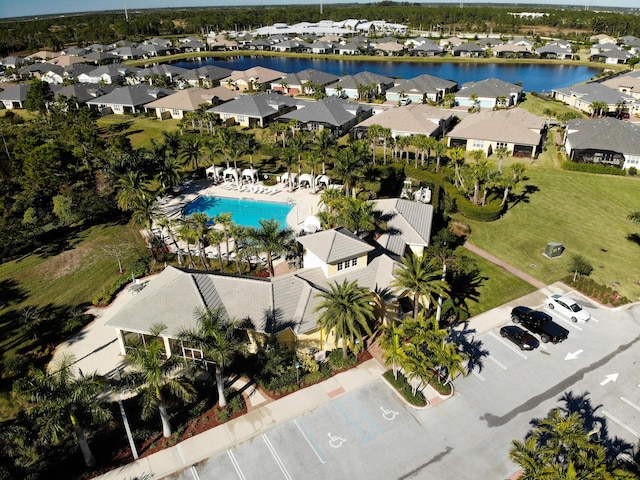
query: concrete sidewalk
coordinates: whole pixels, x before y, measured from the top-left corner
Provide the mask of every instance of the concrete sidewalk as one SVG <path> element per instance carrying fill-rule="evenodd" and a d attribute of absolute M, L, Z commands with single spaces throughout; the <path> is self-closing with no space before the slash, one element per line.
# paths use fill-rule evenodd
<path fill-rule="evenodd" d="M 312 410 L 340 396 L 353 391 L 378 379 L 386 370 L 373 358 L 348 371 L 336 375 L 320 383 L 300 390 L 280 399 L 263 404 L 244 415 L 217 427 L 185 440 L 174 446 L 140 459 L 95 478 L 106 480 L 141 478 L 161 478 L 189 467 L 285 422 Z"/>

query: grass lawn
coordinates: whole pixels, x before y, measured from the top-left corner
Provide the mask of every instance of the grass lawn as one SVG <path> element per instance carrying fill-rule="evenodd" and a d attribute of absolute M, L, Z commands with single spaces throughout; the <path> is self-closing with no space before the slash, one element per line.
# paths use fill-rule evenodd
<path fill-rule="evenodd" d="M 547 115 L 546 110 L 551 111 L 551 115 L 557 118 L 564 113 L 577 113 L 581 119 L 585 117 L 582 113 L 575 109 L 559 102 L 558 101 L 548 100 L 528 94 L 526 97 L 525 101 L 520 104 L 519 107 L 535 115 L 543 118 Z"/>
<path fill-rule="evenodd" d="M 510 301 L 528 294 L 536 290 L 536 288 L 519 278 L 514 276 L 505 270 L 483 258 L 478 256 L 468 250 L 460 248 L 460 251 L 466 256 L 474 259 L 477 263 L 478 267 L 486 278 L 478 289 L 480 296 L 478 303 L 473 302 L 469 302 L 469 309 L 471 316 L 477 315 L 484 312 L 492 309 Z"/>
<path fill-rule="evenodd" d="M 117 115 L 113 114 L 102 117 L 97 120 L 97 124 L 106 131 L 111 127 L 115 125 L 122 125 L 123 130 L 122 133 L 126 133 L 129 138 L 134 149 L 142 147 L 151 147 L 151 139 L 158 141 L 162 141 L 162 132 L 177 131 L 179 120 L 171 119 L 162 121 L 158 118 L 144 115 Z"/>
<path fill-rule="evenodd" d="M 521 197 L 500 220 L 490 223 L 473 222 L 457 215 L 457 219 L 471 225 L 471 235 L 469 241 L 548 284 L 557 281 L 568 275 L 568 267 L 572 254 L 581 254 L 595 267 L 591 278 L 602 284 L 612 286 L 633 301 L 638 300 L 640 293 L 640 267 L 637 261 L 640 245 L 628 239 L 628 235 L 640 233 L 640 227 L 629 222 L 626 216 L 634 210 L 640 210 L 638 191 L 640 187 L 640 178 L 611 176 L 565 171 L 549 166 L 549 160 L 543 160 L 528 166 L 526 174 L 527 179 L 521 182 L 517 192 Z M 561 258 L 549 259 L 542 255 L 548 242 L 561 242 L 567 248 Z"/>
<path fill-rule="evenodd" d="M 115 258 L 105 253 L 101 247 L 111 245 L 127 245 L 127 250 L 123 258 L 123 266 L 126 270 L 145 250 L 145 245 L 137 230 L 129 225 L 103 225 L 90 228 L 60 242 L 60 245 L 53 245 L 17 260 L 0 264 L 0 282 L 2 286 L 0 316 L 0 357 L 5 360 L 16 355 L 24 355 L 36 348 L 60 343 L 68 334 L 63 331 L 68 309 L 81 305 L 88 305 L 103 288 L 112 284 L 118 276 L 118 264 Z M 31 306 L 42 309 L 42 322 L 37 329 L 36 338 L 24 332 L 21 311 Z M 7 418 L 15 412 L 15 406 L 8 399 L 9 382 L 4 382 L 0 392 L 0 419 Z"/>

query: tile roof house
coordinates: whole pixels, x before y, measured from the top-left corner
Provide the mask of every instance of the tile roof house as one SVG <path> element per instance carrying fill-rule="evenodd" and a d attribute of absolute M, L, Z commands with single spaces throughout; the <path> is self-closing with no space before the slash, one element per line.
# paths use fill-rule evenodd
<path fill-rule="evenodd" d="M 107 84 L 118 83 L 124 83 L 125 79 L 130 76 L 136 77 L 139 68 L 127 66 L 119 63 L 117 64 L 109 64 L 98 67 L 88 72 L 80 74 L 77 78 L 79 82 L 86 83 L 103 83 Z"/>
<path fill-rule="evenodd" d="M 447 130 L 449 126 L 453 121 L 455 116 L 453 110 L 438 108 L 422 104 L 414 103 L 401 107 L 390 108 L 367 119 L 357 125 L 354 129 L 354 134 L 359 138 L 366 138 L 368 128 L 373 125 L 377 125 L 390 130 L 393 138 L 415 135 L 426 135 L 436 138 L 440 138 Z"/>
<path fill-rule="evenodd" d="M 85 105 L 87 101 L 92 100 L 112 92 L 116 87 L 112 85 L 101 85 L 82 83 L 73 84 L 64 86 L 60 85 L 52 85 L 51 88 L 55 98 L 64 97 L 68 99 L 75 99 L 78 107 Z"/>
<path fill-rule="evenodd" d="M 384 248 L 401 259 L 409 250 L 420 257 L 430 243 L 432 226 L 433 206 L 430 204 L 397 198 L 373 200 L 374 210 L 381 213 L 380 219 L 386 223 L 388 230 L 375 240 Z"/>
<path fill-rule="evenodd" d="M 176 83 L 177 79 L 181 78 L 190 71 L 187 69 L 168 64 L 159 64 L 151 67 L 139 69 L 136 73 L 137 79 L 141 82 L 151 82 L 150 77 L 157 76 L 165 76 L 171 84 Z"/>
<path fill-rule="evenodd" d="M 370 106 L 348 101 L 334 96 L 330 96 L 317 101 L 302 101 L 297 105 L 297 109 L 278 117 L 278 121 L 283 121 L 287 122 L 292 120 L 296 121 L 298 128 L 309 130 L 317 130 L 328 129 L 335 137 L 341 137 L 350 131 L 361 119 L 368 118 L 372 115 L 372 107 Z"/>
<path fill-rule="evenodd" d="M 413 56 L 431 56 L 442 55 L 445 53 L 445 49 L 437 44 L 431 40 L 425 40 L 427 41 L 421 42 L 410 48 L 409 53 Z"/>
<path fill-rule="evenodd" d="M 486 52 L 485 48 L 473 42 L 468 42 L 452 47 L 452 55 L 458 57 L 462 57 L 473 58 L 482 57 L 486 56 Z"/>
<path fill-rule="evenodd" d="M 509 107 L 517 104 L 521 101 L 523 93 L 523 87 L 518 85 L 494 78 L 487 79 L 475 82 L 468 82 L 462 85 L 460 89 L 456 94 L 455 98 L 458 105 L 466 107 L 493 108 L 498 106 Z M 474 101 L 473 95 L 477 96 L 477 101 Z"/>
<path fill-rule="evenodd" d="M 232 70 L 215 66 L 208 65 L 192 69 L 185 69 L 181 76 L 183 80 L 187 82 L 190 85 L 196 87 L 210 88 L 215 87 L 221 84 L 222 79 L 228 78 L 233 73 Z"/>
<path fill-rule="evenodd" d="M 546 127 L 546 121 L 520 108 L 514 108 L 506 110 L 486 110 L 466 116 L 446 135 L 449 147 L 460 148 L 467 150 L 481 150 L 489 157 L 497 147 L 505 147 L 516 157 L 523 157 L 534 158 L 541 150 Z"/>
<path fill-rule="evenodd" d="M 613 76 L 602 81 L 600 84 L 616 90 L 622 94 L 628 96 L 630 96 L 637 100 L 640 100 L 640 70 L 636 70 L 622 75 Z"/>
<path fill-rule="evenodd" d="M 307 69 L 296 73 L 287 75 L 279 81 L 271 82 L 271 90 L 293 95 L 304 94 L 306 85 L 313 85 L 325 87 L 340 80 L 339 76 L 313 69 Z"/>
<path fill-rule="evenodd" d="M 256 95 L 246 94 L 239 97 L 224 104 L 211 108 L 206 112 L 215 113 L 223 122 L 232 122 L 249 128 L 260 127 L 264 127 L 274 119 L 279 116 L 289 112 L 295 108 L 299 101 L 291 97 L 274 93 L 268 94 L 265 93 Z"/>
<path fill-rule="evenodd" d="M 16 69 L 21 67 L 25 63 L 25 59 L 21 57 L 17 56 L 8 56 L 0 59 L 0 65 L 3 69 L 10 68 Z"/>
<path fill-rule="evenodd" d="M 626 50 L 618 46 L 614 43 L 610 44 L 606 43 L 607 44 L 599 44 L 591 48 L 590 60 L 603 62 L 607 64 L 626 64 L 631 57 L 632 59 L 632 54 Z"/>
<path fill-rule="evenodd" d="M 536 54 L 540 55 L 540 58 L 547 59 L 573 59 L 575 55 L 572 50 L 570 46 L 566 47 L 559 44 L 548 44 L 535 50 Z"/>
<path fill-rule="evenodd" d="M 338 81 L 325 87 L 326 95 L 346 96 L 350 98 L 363 100 L 363 99 L 385 93 L 388 89 L 393 87 L 395 82 L 393 78 L 365 71 L 366 72 L 360 72 L 354 75 L 347 75 L 340 77 Z M 361 92 L 362 87 L 372 88 L 366 92 Z"/>
<path fill-rule="evenodd" d="M 269 87 L 271 83 L 283 78 L 288 74 L 263 67 L 257 66 L 241 71 L 234 71 L 227 77 L 220 79 L 220 84 L 233 90 L 244 91 L 248 91 L 259 90 L 264 87 Z"/>
<path fill-rule="evenodd" d="M 182 119 L 187 112 L 192 112 L 198 110 L 201 105 L 205 105 L 209 106 L 221 103 L 220 96 L 224 96 L 222 101 L 227 101 L 234 98 L 234 93 L 223 87 L 217 87 L 213 89 L 205 89 L 196 87 L 177 91 L 176 93 L 163 97 L 146 104 L 145 111 L 155 111 L 157 117 L 163 120 L 171 118 L 176 119 Z"/>
<path fill-rule="evenodd" d="M 321 350 L 332 347 L 337 342 L 330 332 L 321 332 L 317 323 L 319 313 L 315 309 L 320 303 L 319 293 L 326 291 L 333 282 L 356 281 L 359 286 L 374 291 L 392 284 L 394 268 L 398 263 L 378 244 L 370 244 L 343 228 L 338 228 L 298 237 L 298 242 L 304 247 L 303 268 L 295 272 L 266 279 L 262 278 L 194 271 L 168 267 L 155 277 L 105 324 L 115 329 L 121 353 L 125 354 L 125 341 L 131 336 L 148 335 L 154 324 L 163 323 L 167 328 L 160 334 L 165 340 L 166 353 L 186 356 L 185 347 L 176 337 L 182 329 L 197 327 L 193 311 L 198 308 L 220 309 L 223 316 L 244 321 L 250 325 L 247 332 L 253 348 L 266 336 L 276 337 L 280 344 L 292 348 L 315 348 Z M 189 356 L 200 358 L 202 353 L 189 349 Z M 412 220 L 414 214 L 407 209 Z M 249 295 L 252 301 L 246 302 Z"/>
<path fill-rule="evenodd" d="M 87 102 L 87 106 L 95 108 L 103 114 L 111 114 L 140 113 L 144 112 L 144 105 L 165 96 L 175 93 L 174 90 L 159 88 L 143 84 L 138 84 L 117 88 L 110 93 Z"/>
<path fill-rule="evenodd" d="M 591 113 L 591 107 L 594 102 L 603 102 L 607 105 L 608 111 L 615 111 L 619 104 L 634 104 L 635 101 L 632 95 L 623 93 L 604 84 L 598 83 L 588 83 L 581 85 L 576 85 L 564 88 L 556 89 L 552 91 L 553 98 L 587 113 Z"/>
<path fill-rule="evenodd" d="M 571 160 L 580 163 L 589 163 L 602 164 L 627 169 L 633 167 L 640 168 L 640 126 L 613 118 L 606 117 L 595 119 L 572 119 L 567 122 L 564 145 Z"/>
<path fill-rule="evenodd" d="M 428 74 L 424 74 L 411 79 L 400 79 L 395 81 L 395 85 L 386 91 L 386 99 L 389 101 L 398 101 L 403 97 L 409 98 L 413 103 L 425 103 L 426 101 L 437 102 L 441 101 L 445 94 L 455 91 L 457 88 L 457 82 L 437 77 Z"/>

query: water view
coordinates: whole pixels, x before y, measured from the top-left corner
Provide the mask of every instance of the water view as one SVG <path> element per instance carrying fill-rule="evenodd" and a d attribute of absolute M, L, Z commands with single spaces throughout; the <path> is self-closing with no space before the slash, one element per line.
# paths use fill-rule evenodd
<path fill-rule="evenodd" d="M 245 70 L 255 66 L 260 66 L 279 71 L 290 73 L 312 68 L 337 75 L 349 75 L 364 71 L 368 71 L 395 78 L 412 78 L 423 74 L 427 74 L 456 81 L 460 84 L 495 77 L 511 83 L 521 82 L 526 92 L 534 91 L 541 93 L 587 81 L 599 73 L 600 69 L 578 65 L 544 64 L 497 64 L 475 63 L 434 63 L 388 62 L 326 59 L 320 58 L 303 58 L 248 56 L 236 56 L 238 57 L 215 58 L 210 57 L 197 61 L 180 61 L 173 64 L 179 67 L 191 69 L 206 65 L 212 65 L 233 70 Z"/>

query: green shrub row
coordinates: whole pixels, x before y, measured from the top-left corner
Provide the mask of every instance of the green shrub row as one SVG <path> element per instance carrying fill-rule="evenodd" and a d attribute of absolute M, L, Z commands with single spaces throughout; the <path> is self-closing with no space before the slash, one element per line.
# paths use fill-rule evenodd
<path fill-rule="evenodd" d="M 148 257 L 142 257 L 135 262 L 132 267 L 121 275 L 118 276 L 110 286 L 104 289 L 93 299 L 92 303 L 95 305 L 108 305 L 119 292 L 131 281 L 132 277 L 139 278 L 143 277 L 148 274 L 150 270 Z"/>
<path fill-rule="evenodd" d="M 598 174 L 605 174 L 622 176 L 626 176 L 627 172 L 623 169 L 618 168 L 616 167 L 599 164 L 580 163 L 569 161 L 562 161 L 561 166 L 564 170 L 584 172 Z"/>
<path fill-rule="evenodd" d="M 389 370 L 384 373 L 384 377 L 410 404 L 417 406 L 427 406 L 427 401 L 421 391 L 417 391 L 415 395 L 413 393 L 411 387 L 408 383 L 405 376 L 402 373 L 398 373 L 397 379 L 394 377 L 393 370 Z"/>
<path fill-rule="evenodd" d="M 600 303 L 612 307 L 618 307 L 630 303 L 630 300 L 626 297 L 622 296 L 615 290 L 608 286 L 599 284 L 594 280 L 588 277 L 580 276 L 574 281 L 572 276 L 569 276 L 564 279 L 564 283 L 572 287 L 591 298 L 595 299 Z"/>

